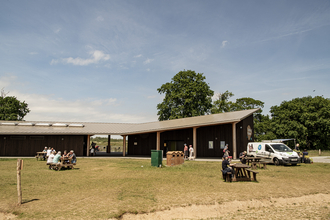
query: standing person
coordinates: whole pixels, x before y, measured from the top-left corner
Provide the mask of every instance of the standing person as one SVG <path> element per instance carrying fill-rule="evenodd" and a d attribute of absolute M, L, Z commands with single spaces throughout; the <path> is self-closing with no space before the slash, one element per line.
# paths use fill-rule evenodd
<path fill-rule="evenodd" d="M 307 163 L 306 162 L 305 156 L 309 156 L 308 155 L 307 149 L 304 149 L 303 154 L 302 152 L 303 156 L 302 159 L 303 163 Z"/>
<path fill-rule="evenodd" d="M 299 151 L 299 143 L 297 143 L 295 147 L 295 150 L 298 151 Z"/>
<path fill-rule="evenodd" d="M 184 159 L 187 159 L 188 157 L 188 148 L 187 144 L 184 144 Z"/>
<path fill-rule="evenodd" d="M 190 145 L 189 148 L 189 159 L 192 160 L 195 158 L 193 157 L 194 155 L 194 148 L 193 150 L 192 145 Z"/>
<path fill-rule="evenodd" d="M 228 144 L 226 144 L 224 150 L 223 149 L 224 154 L 223 157 L 227 156 L 228 158 L 229 154 L 229 149 L 228 151 L 229 147 L 228 149 Z"/>

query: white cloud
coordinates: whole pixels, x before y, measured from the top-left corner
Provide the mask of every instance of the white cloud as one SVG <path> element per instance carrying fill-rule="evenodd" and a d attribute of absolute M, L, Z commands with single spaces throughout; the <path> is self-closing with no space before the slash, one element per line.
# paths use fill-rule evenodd
<path fill-rule="evenodd" d="M 134 58 L 138 58 L 142 57 L 142 54 L 141 54 L 134 56 Z"/>
<path fill-rule="evenodd" d="M 227 45 L 228 41 L 222 41 L 222 48 L 223 48 Z"/>
<path fill-rule="evenodd" d="M 85 59 L 79 57 L 75 58 L 70 57 L 68 58 L 63 58 L 60 60 L 55 60 L 53 59 L 50 64 L 53 65 L 58 63 L 59 62 L 71 64 L 75 65 L 86 66 L 86 65 L 99 63 L 101 61 L 106 61 L 110 59 L 110 55 L 98 50 L 96 50 L 92 52 L 89 53 L 93 56 L 91 58 Z"/>
<path fill-rule="evenodd" d="M 149 58 L 142 63 L 147 64 L 148 64 L 152 62 L 154 59 L 149 59 Z"/>

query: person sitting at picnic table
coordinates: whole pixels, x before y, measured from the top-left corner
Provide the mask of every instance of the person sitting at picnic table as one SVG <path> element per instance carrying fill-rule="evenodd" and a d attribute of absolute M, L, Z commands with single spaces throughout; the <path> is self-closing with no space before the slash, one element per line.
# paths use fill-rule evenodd
<path fill-rule="evenodd" d="M 246 155 L 246 151 L 242 152 L 241 152 L 239 156 L 240 160 L 242 164 L 246 164 L 246 158 L 245 160 Z"/>
<path fill-rule="evenodd" d="M 305 164 L 306 160 L 305 162 L 305 156 L 309 156 L 308 155 L 307 149 L 304 149 L 303 154 L 302 152 L 303 156 L 302 159 Z"/>
<path fill-rule="evenodd" d="M 71 163 L 75 164 L 76 162 L 76 156 L 73 150 L 72 149 L 68 155 L 70 160 L 71 158 Z"/>
<path fill-rule="evenodd" d="M 48 157 L 47 161 L 47 165 L 49 165 L 53 163 L 53 158 L 54 160 L 55 153 L 51 153 Z"/>
<path fill-rule="evenodd" d="M 55 152 L 56 154 L 56 150 L 53 148 L 51 148 L 51 152 Z"/>
<path fill-rule="evenodd" d="M 46 159 L 47 153 L 47 147 L 45 146 L 44 150 L 41 152 L 44 152 L 43 157 L 44 161 Z"/>
<path fill-rule="evenodd" d="M 59 152 L 54 156 L 53 163 L 54 164 L 59 164 L 60 162 L 61 155 L 61 151 L 57 151 Z"/>
<path fill-rule="evenodd" d="M 62 156 L 62 159 L 66 158 L 64 157 L 69 157 L 69 155 L 65 149 Z M 69 163 L 69 160 L 65 160 L 64 163 Z"/>
<path fill-rule="evenodd" d="M 230 163 L 228 159 L 228 156 L 224 156 L 223 158 L 222 165 L 222 171 L 225 176 L 227 172 L 232 172 L 232 177 L 234 176 L 235 172 L 235 170 L 230 167 Z"/>
<path fill-rule="evenodd" d="M 50 147 L 48 147 L 47 153 L 47 157 L 49 157 L 51 155 L 52 151 Z"/>

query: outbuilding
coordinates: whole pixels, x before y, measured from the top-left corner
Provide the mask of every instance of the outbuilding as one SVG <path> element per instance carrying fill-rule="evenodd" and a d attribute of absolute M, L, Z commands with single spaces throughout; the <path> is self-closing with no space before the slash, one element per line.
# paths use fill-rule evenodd
<path fill-rule="evenodd" d="M 134 156 L 151 156 L 151 149 L 163 150 L 164 154 L 168 151 L 182 150 L 185 143 L 193 146 L 196 157 L 221 157 L 223 154 L 222 150 L 227 143 L 229 146 L 230 153 L 235 159 L 241 151 L 246 150 L 247 143 L 253 141 L 254 132 L 253 119 L 253 114 L 260 109 L 251 109 L 240 111 L 230 112 L 200 116 L 164 121 L 160 121 L 145 123 L 102 123 L 80 122 L 11 121 L 0 121 L 0 156 L 34 156 L 37 151 L 41 151 L 45 146 L 54 148 L 57 150 L 74 150 L 77 156 L 89 156 L 90 141 L 90 137 L 94 135 L 108 135 L 109 144 L 111 135 L 119 135 L 123 136 L 123 156 L 127 156 L 125 146 L 128 146 L 127 155 Z M 110 153 L 110 147 L 106 150 Z M 126 145 L 126 136 L 128 142 Z"/>

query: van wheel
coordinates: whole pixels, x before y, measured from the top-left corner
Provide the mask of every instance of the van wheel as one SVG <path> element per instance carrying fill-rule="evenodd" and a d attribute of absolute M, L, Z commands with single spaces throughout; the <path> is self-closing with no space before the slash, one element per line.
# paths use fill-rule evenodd
<path fill-rule="evenodd" d="M 274 163 L 276 166 L 280 165 L 280 160 L 279 162 L 278 158 L 274 158 Z"/>

